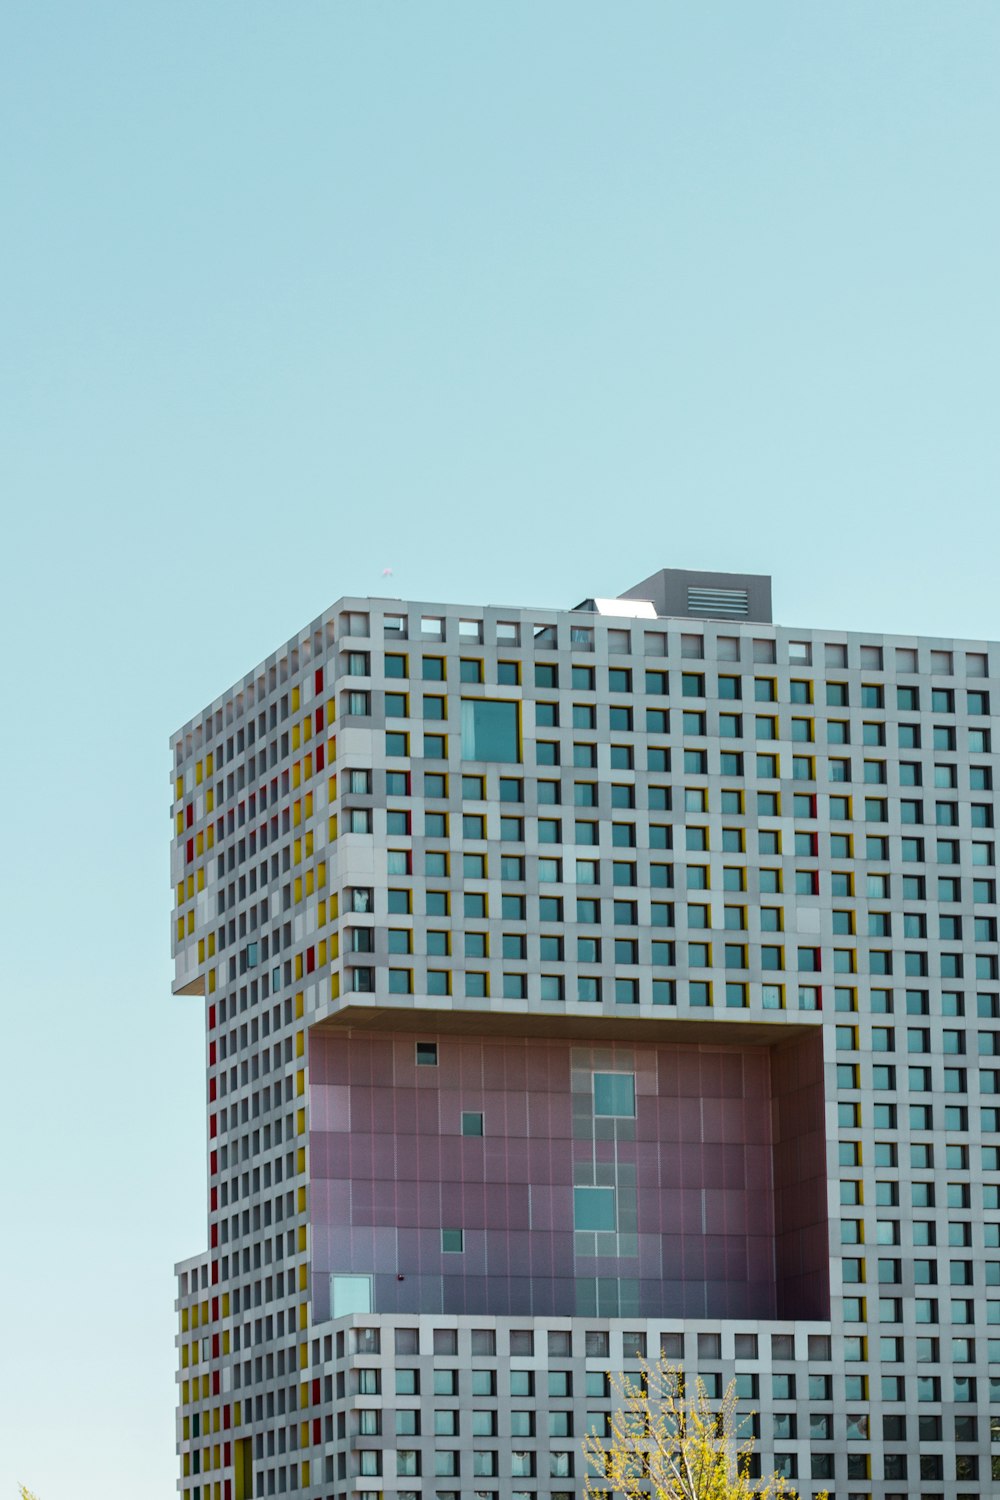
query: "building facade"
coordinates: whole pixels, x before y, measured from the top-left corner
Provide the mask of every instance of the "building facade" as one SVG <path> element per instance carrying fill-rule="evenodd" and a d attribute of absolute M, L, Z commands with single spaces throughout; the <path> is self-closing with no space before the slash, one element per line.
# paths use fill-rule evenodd
<path fill-rule="evenodd" d="M 295 1494 L 306 1499 L 561 1500 L 584 1493 L 583 1433 L 606 1429 L 614 1396 L 607 1376 L 664 1353 L 719 1396 L 732 1378 L 758 1437 L 759 1464 L 788 1474 L 804 1498 L 827 1490 L 839 1500 L 984 1500 L 1000 1487 L 1000 1248 L 1000 1029 L 993 780 L 1000 646 L 774 626 L 768 578 L 661 571 L 619 597 L 558 611 L 343 599 L 182 728 L 173 741 L 175 992 L 203 997 L 206 1027 L 208 1249 L 178 1267 L 179 1492 L 188 1500 Z"/>

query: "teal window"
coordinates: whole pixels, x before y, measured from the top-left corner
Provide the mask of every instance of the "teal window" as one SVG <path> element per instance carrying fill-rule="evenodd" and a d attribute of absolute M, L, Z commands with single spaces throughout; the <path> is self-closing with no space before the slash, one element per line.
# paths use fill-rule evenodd
<path fill-rule="evenodd" d="M 356 1313 L 369 1314 L 372 1310 L 372 1278 L 368 1275 L 335 1275 L 330 1276 L 331 1308 L 331 1317 L 337 1318 Z"/>
<path fill-rule="evenodd" d="M 576 1230 L 595 1231 L 614 1231 L 616 1227 L 615 1194 L 614 1189 L 601 1187 L 575 1187 L 574 1192 L 574 1226 Z"/>
<path fill-rule="evenodd" d="M 443 1252 L 454 1253 L 461 1253 L 464 1249 L 464 1231 L 460 1229 L 441 1229 L 441 1248 Z"/>
<path fill-rule="evenodd" d="M 517 702 L 463 699 L 461 707 L 462 715 L 462 754 L 467 760 L 515 762 L 520 760 L 520 734 Z"/>
<path fill-rule="evenodd" d="M 463 1112 L 461 1119 L 461 1132 L 463 1136 L 480 1137 L 484 1135 L 484 1120 L 482 1112 Z"/>
<path fill-rule="evenodd" d="M 634 1075 L 630 1073 L 594 1073 L 594 1112 L 596 1116 L 635 1117 L 635 1082 Z"/>

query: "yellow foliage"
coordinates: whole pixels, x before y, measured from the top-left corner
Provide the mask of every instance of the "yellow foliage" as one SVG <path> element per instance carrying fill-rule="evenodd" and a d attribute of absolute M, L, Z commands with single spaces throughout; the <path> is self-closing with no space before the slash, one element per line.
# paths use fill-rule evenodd
<path fill-rule="evenodd" d="M 642 1363 L 640 1376 L 610 1376 L 618 1401 L 607 1437 L 591 1433 L 583 1441 L 584 1456 L 598 1477 L 587 1476 L 585 1493 L 594 1500 L 610 1500 L 612 1492 L 629 1500 L 752 1500 L 794 1500 L 798 1492 L 779 1474 L 756 1480 L 750 1477 L 753 1436 L 740 1437 L 748 1414 L 738 1413 L 735 1383 L 731 1383 L 718 1406 L 713 1405 L 700 1379 L 688 1390 L 682 1370 L 662 1359 L 656 1364 Z"/>

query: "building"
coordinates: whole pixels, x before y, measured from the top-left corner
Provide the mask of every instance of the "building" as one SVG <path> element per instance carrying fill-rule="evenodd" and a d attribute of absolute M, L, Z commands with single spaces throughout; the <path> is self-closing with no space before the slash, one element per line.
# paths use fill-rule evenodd
<path fill-rule="evenodd" d="M 620 597 L 558 611 L 343 599 L 188 723 L 173 739 L 176 991 L 204 997 L 209 1248 L 179 1267 L 179 1491 L 188 1500 L 294 1493 L 306 1499 L 559 1500 L 584 1493 L 580 1437 L 611 1410 L 607 1374 L 664 1351 L 719 1394 L 732 1377 L 758 1426 L 760 1463 L 794 1477 L 804 1498 L 827 1488 L 838 1500 L 977 1499 L 997 1494 L 1000 1451 L 1000 1035 L 992 740 L 1000 646 L 774 626 L 767 578 L 662 571 Z"/>

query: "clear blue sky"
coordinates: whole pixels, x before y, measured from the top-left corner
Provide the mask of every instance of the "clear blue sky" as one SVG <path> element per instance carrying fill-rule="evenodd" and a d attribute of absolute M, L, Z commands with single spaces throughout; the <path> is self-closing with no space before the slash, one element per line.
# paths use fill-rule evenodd
<path fill-rule="evenodd" d="M 172 1261 L 204 1247 L 202 1034 L 198 1000 L 169 997 L 168 734 L 340 593 L 570 605 L 588 593 L 615 594 L 664 564 L 773 572 L 780 621 L 995 636 L 998 478 L 1000 11 L 994 0 L 687 0 L 409 0 L 12 1 L 0 22 L 0 423 L 5 669 L 0 907 L 4 928 L 3 1244 L 0 1250 L 0 1500 L 23 1478 L 47 1500 L 165 1500 L 174 1493 Z"/>

